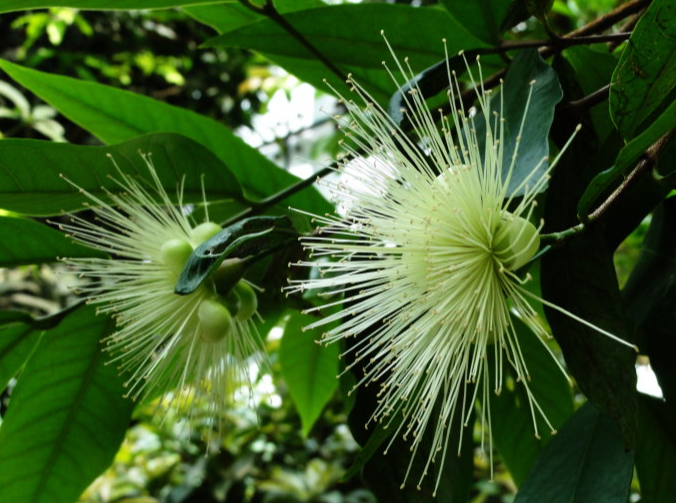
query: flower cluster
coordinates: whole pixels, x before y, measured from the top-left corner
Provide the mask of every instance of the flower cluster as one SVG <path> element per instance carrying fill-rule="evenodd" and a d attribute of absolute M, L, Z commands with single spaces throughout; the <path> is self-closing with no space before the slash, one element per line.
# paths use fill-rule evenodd
<path fill-rule="evenodd" d="M 396 429 L 393 439 L 399 436 L 412 441 L 408 477 L 417 455 L 423 456 L 421 481 L 434 461 L 442 463 L 453 440 L 460 454 L 460 439 L 451 439 L 453 418 L 458 415 L 466 425 L 478 400 L 487 436 L 491 441 L 490 394 L 501 392 L 505 368 L 509 366 L 526 391 L 537 436 L 537 414 L 553 429 L 529 388 L 528 366 L 522 355 L 512 317 L 518 316 L 541 340 L 550 337 L 542 327 L 530 302 L 534 300 L 563 311 L 532 293 L 525 285 L 531 278 L 520 271 L 539 250 L 541 224 L 532 224 L 537 194 L 544 190 L 556 159 L 548 167 L 544 158 L 508 193 L 518 158 L 518 140 L 511 159 L 504 159 L 502 103 L 493 111 L 490 91 L 476 90 L 477 108 L 467 112 L 459 99 L 460 83 L 447 65 L 449 83 L 448 100 L 451 116 L 433 115 L 415 83 L 404 97 L 406 120 L 414 126 L 414 138 L 404 132 L 356 81 L 347 80 L 359 100 L 341 99 L 349 116 L 336 118 L 346 137 L 343 144 L 348 154 L 340 162 L 338 181 L 323 180 L 338 207 L 337 215 L 311 216 L 321 225 L 313 235 L 301 239 L 311 258 L 296 265 L 318 271 L 310 279 L 292 280 L 288 292 L 319 290 L 318 297 L 336 297 L 311 311 L 318 311 L 328 305 L 344 306 L 336 313 L 319 319 L 306 328 L 315 328 L 339 322 L 323 334 L 322 343 L 335 343 L 352 337 L 344 356 L 363 367 L 364 374 L 355 387 L 379 383 L 378 401 L 371 420 Z M 403 65 L 395 58 L 399 71 L 414 83 L 414 74 L 406 61 Z M 475 117 L 483 118 L 485 138 L 478 138 Z M 430 452 L 421 452 L 424 432 L 432 438 Z M 488 359 L 494 361 L 495 375 L 489 375 Z M 531 82 L 528 102 L 536 82 Z M 402 86 L 390 71 L 397 88 Z"/>
<path fill-rule="evenodd" d="M 92 258 L 72 258 L 65 261 L 88 280 L 80 289 L 90 303 L 96 304 L 98 312 L 110 314 L 116 321 L 117 331 L 110 336 L 106 348 L 127 379 L 128 395 L 133 398 L 162 396 L 168 406 L 187 407 L 191 416 L 195 400 L 206 399 L 210 415 L 217 425 L 234 390 L 234 384 L 248 378 L 250 357 L 259 364 L 262 347 L 254 322 L 258 315 L 256 292 L 242 279 L 229 291 L 220 293 L 214 281 L 207 281 L 190 295 L 180 296 L 173 293 L 178 277 L 193 249 L 220 231 L 221 227 L 210 221 L 194 226 L 186 215 L 182 200 L 182 185 L 178 188 L 177 203 L 173 202 L 163 187 L 149 156 L 143 155 L 152 184 L 120 172 L 120 179 L 115 180 L 120 190 L 114 193 L 107 191 L 107 201 L 81 189 L 91 202 L 86 204 L 97 217 L 93 220 L 74 215 L 60 227 L 78 241 L 111 255 L 114 259 Z"/>

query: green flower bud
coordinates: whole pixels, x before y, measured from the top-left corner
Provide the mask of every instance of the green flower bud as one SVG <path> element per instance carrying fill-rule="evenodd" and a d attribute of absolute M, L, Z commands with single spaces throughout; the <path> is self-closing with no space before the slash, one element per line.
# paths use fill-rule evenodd
<path fill-rule="evenodd" d="M 232 331 L 232 316 L 227 308 L 216 300 L 208 299 L 202 301 L 198 309 L 198 317 L 200 321 L 200 336 L 206 343 L 213 343 L 221 341 L 224 338 Z"/>
<path fill-rule="evenodd" d="M 247 283 L 243 281 L 239 281 L 234 288 L 234 292 L 238 300 L 238 309 L 235 318 L 240 321 L 245 321 L 251 318 L 257 310 L 258 305 L 257 296 L 253 288 Z"/>
<path fill-rule="evenodd" d="M 493 253 L 502 263 L 507 270 L 515 270 L 526 264 L 535 254 L 539 248 L 540 240 L 538 230 L 532 223 L 525 219 L 520 217 L 510 216 L 510 218 L 502 220 L 496 232 L 493 247 Z"/>
<path fill-rule="evenodd" d="M 184 239 L 177 238 L 166 241 L 161 247 L 160 253 L 162 262 L 168 266 L 172 272 L 173 272 L 178 276 L 181 272 L 185 264 L 193 250 L 192 246 Z"/>
<path fill-rule="evenodd" d="M 196 247 L 203 243 L 215 235 L 223 229 L 217 224 L 212 222 L 206 222 L 199 225 L 190 231 L 190 240 L 192 244 Z"/>

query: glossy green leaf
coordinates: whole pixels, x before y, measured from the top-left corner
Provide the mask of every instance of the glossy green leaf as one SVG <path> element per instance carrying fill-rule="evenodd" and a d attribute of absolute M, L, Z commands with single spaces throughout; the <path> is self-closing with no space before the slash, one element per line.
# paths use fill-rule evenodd
<path fill-rule="evenodd" d="M 502 31 L 501 27 L 505 19 L 510 3 L 505 0 L 480 0 L 472 1 L 440 0 L 440 2 L 452 16 L 456 20 L 460 23 L 473 35 L 485 42 L 495 45 L 499 44 Z"/>
<path fill-rule="evenodd" d="M 642 395 L 639 400 L 638 417 L 638 439 L 635 456 L 636 467 L 641 489 L 641 501 L 647 503 L 666 503 L 671 501 L 676 493 L 676 440 L 676 416 L 673 408 L 658 399 Z"/>
<path fill-rule="evenodd" d="M 158 133 L 138 137 L 115 145 L 92 147 L 33 140 L 0 139 L 0 206 L 21 213 L 35 215 L 53 215 L 65 211 L 81 210 L 83 202 L 90 200 L 59 175 L 63 175 L 68 179 L 97 197 L 106 198 L 106 190 L 118 193 L 121 189 L 115 180 L 121 176 L 111 159 L 110 155 L 122 172 L 149 180 L 148 169 L 140 153 L 149 153 L 158 175 L 168 194 L 175 195 L 180 182 L 184 183 L 183 189 L 184 203 L 203 201 L 202 178 L 204 174 L 204 188 L 210 200 L 235 200 L 245 203 L 239 183 L 222 161 L 197 142 L 183 136 L 169 133 Z M 195 169 L 196 159 L 199 163 Z"/>
<path fill-rule="evenodd" d="M 292 240 L 296 241 L 298 236 L 289 218 L 285 216 L 279 217 L 261 216 L 242 220 L 224 229 L 204 242 L 193 251 L 185 265 L 178 280 L 175 291 L 178 294 L 185 295 L 194 292 L 204 281 L 211 274 L 227 259 L 240 259 L 231 268 L 234 276 L 222 279 L 234 286 L 246 269 L 246 261 Z"/>
<path fill-rule="evenodd" d="M 610 107 L 611 115 L 618 129 L 626 140 L 633 138 L 645 128 L 641 125 L 657 109 L 676 86 L 676 4 L 671 0 L 654 0 L 639 21 L 620 60 L 613 76 L 613 85 L 610 92 Z"/>
<path fill-rule="evenodd" d="M 8 324 L 4 324 L 7 320 L 2 320 L 3 324 L 0 328 L 0 390 L 3 390 L 11 378 L 16 375 L 25 362 L 40 338 L 41 332 L 35 330 L 31 324 L 17 321 Z M 14 312 L 18 314 L 22 312 Z"/>
<path fill-rule="evenodd" d="M 551 430 L 536 410 L 535 415 L 538 419 L 538 428 L 540 439 L 536 438 L 527 395 L 522 383 L 515 383 L 512 377 L 499 396 L 491 396 L 491 409 L 492 427 L 494 443 L 505 462 L 516 484 L 520 485 L 533 467 L 544 447 L 551 438 Z M 531 332 L 524 323 L 517 319 L 513 318 L 522 354 L 531 378 L 527 384 L 535 399 L 546 415 L 553 428 L 558 430 L 574 411 L 571 387 L 566 377 L 536 335 Z"/>
<path fill-rule="evenodd" d="M 338 385 L 338 367 L 339 347 L 335 344 L 327 346 L 316 344 L 321 336 L 320 330 L 303 330 L 303 327 L 315 321 L 313 317 L 295 312 L 287 320 L 284 328 L 284 332 L 279 349 L 279 358 L 283 376 L 301 419 L 303 435 L 307 436 L 325 406 L 333 395 Z"/>
<path fill-rule="evenodd" d="M 10 267 L 27 264 L 35 264 L 56 261 L 58 257 L 106 257 L 103 253 L 74 242 L 64 234 L 45 225 L 30 219 L 0 216 L 0 234 L 3 238 L 0 242 L 0 267 Z"/>
<path fill-rule="evenodd" d="M 28 362 L 13 392 L 11 402 L 0 429 L 0 500 L 16 503 L 72 503 L 94 478 L 110 464 L 127 429 L 133 404 L 122 396 L 124 392 L 122 381 L 114 366 L 104 364 L 105 356 L 101 350 L 100 340 L 111 332 L 112 323 L 107 317 L 96 316 L 93 308 L 81 308 L 64 319 L 59 326 L 46 332 L 40 345 Z"/>
<path fill-rule="evenodd" d="M 27 10 L 54 7 L 67 7 L 85 10 L 124 10 L 147 9 L 162 9 L 192 4 L 204 3 L 204 0 L 98 0 L 3 0 L 0 4 L 0 13 L 21 10 Z"/>
<path fill-rule="evenodd" d="M 284 18 L 334 64 L 382 69 L 382 61 L 391 61 L 390 53 L 380 33 L 382 29 L 397 57 L 410 57 L 411 64 L 418 68 L 427 68 L 445 56 L 441 39 L 447 36 L 449 53 L 453 54 L 462 49 L 480 47 L 485 45 L 445 12 L 436 9 L 387 4 L 350 4 L 301 11 L 286 14 Z M 265 19 L 211 39 L 204 44 L 208 47 L 221 46 L 246 48 L 269 54 L 296 58 L 317 59 L 312 53 L 273 20 Z"/>
<path fill-rule="evenodd" d="M 591 182 L 579 202 L 578 213 L 582 216 L 586 216 L 592 211 L 593 206 L 604 192 L 621 181 L 628 170 L 636 164 L 641 156 L 645 154 L 646 150 L 675 127 L 676 121 L 676 101 L 674 101 L 639 135 L 633 139 L 621 149 L 613 166 L 597 175 Z"/>
<path fill-rule="evenodd" d="M 538 462 L 516 496 L 515 503 L 626 503 L 628 497 L 633 470 L 633 453 L 625 450 L 622 436 L 616 423 L 607 415 L 601 412 L 588 402 L 574 414 L 547 446 Z"/>
<path fill-rule="evenodd" d="M 555 71 L 543 61 L 536 50 L 527 50 L 519 53 L 511 63 L 502 88 L 503 97 L 495 96 L 491 102 L 491 109 L 500 111 L 500 99 L 505 104 L 501 114 L 505 121 L 501 142 L 503 146 L 503 174 L 507 175 L 515 149 L 518 145 L 517 159 L 508 188 L 508 194 L 522 195 L 525 190 L 525 184 L 531 185 L 544 174 L 548 167 L 547 162 L 543 162 L 539 168 L 534 171 L 535 167 L 549 154 L 549 131 L 553 122 L 555 105 L 561 100 L 563 94 Z M 483 114 L 477 114 L 475 121 L 480 146 L 485 139 Z M 524 119 L 524 113 L 530 91 L 530 104 Z M 524 128 L 520 136 L 520 129 L 523 120 Z"/>
<path fill-rule="evenodd" d="M 614 247 L 608 242 L 604 227 L 597 227 L 567 240 L 563 245 L 550 250 L 541 258 L 541 286 L 544 299 L 571 314 L 626 341 L 630 334 L 622 306 L 613 260 Z M 635 442 L 635 429 L 636 372 L 634 366 L 636 355 L 634 350 L 557 310 L 546 307 L 545 312 L 553 333 L 563 352 L 568 368 L 582 391 L 593 403 L 613 417 L 620 425 L 629 447 Z M 550 182 L 544 214 L 545 232 L 562 230 L 576 224 L 576 200 L 602 164 L 599 160 L 602 155 L 594 137 L 580 134 L 560 162 Z"/>
<path fill-rule="evenodd" d="M 264 16 L 255 12 L 236 1 L 226 2 L 203 3 L 198 5 L 188 6 L 183 9 L 186 13 L 195 19 L 213 28 L 222 34 L 233 30 L 264 18 Z M 320 0 L 275 0 L 274 5 L 278 12 L 283 13 L 320 7 L 324 7 L 327 5 Z"/>
<path fill-rule="evenodd" d="M 257 151 L 237 137 L 226 127 L 213 120 L 195 113 L 133 93 L 98 84 L 32 70 L 0 59 L 0 65 L 11 77 L 60 111 L 64 115 L 107 143 L 121 142 L 142 134 L 160 131 L 182 134 L 205 146 L 219 158 L 239 181 L 246 195 L 251 198 L 258 199 L 272 195 L 297 182 L 298 178 L 279 168 Z M 283 204 L 320 213 L 333 209 L 313 187 L 287 198 Z"/>

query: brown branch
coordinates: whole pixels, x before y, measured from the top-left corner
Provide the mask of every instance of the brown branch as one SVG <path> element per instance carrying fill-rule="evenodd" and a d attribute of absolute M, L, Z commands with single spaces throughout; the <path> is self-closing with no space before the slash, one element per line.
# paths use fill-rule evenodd
<path fill-rule="evenodd" d="M 577 112 L 582 110 L 586 110 L 604 101 L 608 98 L 610 89 L 610 83 L 582 98 L 577 100 L 562 104 L 560 107 L 568 112 Z"/>
<path fill-rule="evenodd" d="M 592 21 L 586 25 L 565 35 L 565 37 L 573 37 L 602 32 L 610 28 L 622 20 L 630 16 L 639 12 L 648 6 L 652 0 L 633 0 L 619 6 L 607 14 L 600 17 Z"/>

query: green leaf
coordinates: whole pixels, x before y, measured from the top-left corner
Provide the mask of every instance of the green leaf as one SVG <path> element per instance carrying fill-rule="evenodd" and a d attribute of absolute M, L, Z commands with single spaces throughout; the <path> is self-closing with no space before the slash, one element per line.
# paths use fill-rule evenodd
<path fill-rule="evenodd" d="M 639 428 L 638 439 L 635 456 L 636 467 L 641 489 L 641 501 L 647 503 L 656 503 L 671 502 L 676 491 L 676 444 L 676 417 L 673 411 L 664 402 L 641 394 L 639 402 L 638 415 Z"/>
<path fill-rule="evenodd" d="M 663 136 L 673 129 L 676 122 L 676 100 L 660 114 L 658 118 L 639 135 L 633 139 L 621 149 L 613 166 L 597 175 L 590 183 L 580 200 L 578 207 L 578 214 L 585 217 L 591 212 L 593 204 L 611 187 L 621 181 L 629 168 L 633 166 L 646 151 L 651 146 Z"/>
<path fill-rule="evenodd" d="M 622 308 L 612 254 L 614 249 L 608 242 L 602 225 L 567 240 L 562 246 L 553 248 L 543 255 L 541 262 L 541 285 L 544 299 L 569 313 L 624 340 L 629 338 L 628 324 Z M 553 333 L 561 348 L 569 369 L 582 391 L 590 400 L 617 420 L 629 447 L 635 442 L 635 429 L 636 372 L 634 366 L 636 355 L 634 350 L 559 311 L 546 306 L 545 312 Z M 580 134 L 560 162 L 550 182 L 544 214 L 545 232 L 562 230 L 576 224 L 576 200 L 599 168 L 599 158 L 602 154 L 598 149 L 594 136 Z"/>
<path fill-rule="evenodd" d="M 0 67 L 14 79 L 57 109 L 64 115 L 107 143 L 121 142 L 145 133 L 161 131 L 181 134 L 203 145 L 219 158 L 239 181 L 246 196 L 255 199 L 265 198 L 297 182 L 298 178 L 281 169 L 233 134 L 228 128 L 211 119 L 192 112 L 133 93 L 98 84 L 32 70 L 0 59 Z M 332 211 L 332 206 L 313 188 L 309 188 L 284 200 L 285 204 L 317 213 Z"/>
<path fill-rule="evenodd" d="M 0 500 L 15 503 L 72 503 L 79 495 L 111 462 L 123 438 L 130 419 L 133 402 L 123 398 L 124 388 L 114 366 L 105 365 L 100 340 L 109 334 L 112 328 L 111 320 L 102 316 L 96 316 L 93 308 L 81 308 L 63 320 L 59 326 L 45 333 L 41 343 L 28 362 L 13 392 L 11 402 L 0 429 Z"/>
<path fill-rule="evenodd" d="M 338 369 L 339 347 L 335 344 L 326 346 L 315 343 L 320 337 L 319 330 L 302 330 L 305 326 L 317 320 L 313 317 L 295 312 L 287 320 L 284 328 L 284 332 L 279 349 L 279 358 L 283 376 L 301 418 L 303 435 L 307 436 L 325 406 L 330 400 L 338 386 Z"/>
<path fill-rule="evenodd" d="M 536 50 L 526 50 L 519 53 L 511 63 L 502 88 L 503 97 L 495 96 L 491 101 L 491 109 L 499 112 L 501 98 L 504 104 L 501 117 L 505 118 L 504 131 L 501 141 L 503 148 L 503 176 L 507 175 L 517 144 L 518 148 L 517 159 L 509 185 L 508 194 L 521 195 L 525 192 L 525 186 L 520 186 L 527 178 L 530 185 L 544 174 L 549 166 L 544 161 L 537 171 L 532 171 L 549 153 L 549 131 L 553 122 L 555 105 L 561 100 L 563 94 L 555 71 L 544 62 Z M 475 124 L 481 152 L 485 134 L 485 125 L 482 113 L 476 115 Z M 525 119 L 523 115 L 530 91 L 530 101 Z M 523 120 L 525 125 L 520 135 L 520 128 Z M 529 82 L 535 81 L 531 88 Z"/>
<path fill-rule="evenodd" d="M 21 10 L 29 10 L 42 8 L 59 7 L 68 7 L 86 10 L 126 10 L 149 9 L 162 9 L 192 4 L 204 3 L 204 0 L 93 0 L 4 0 L 0 5 L 0 13 Z"/>
<path fill-rule="evenodd" d="M 105 254 L 74 242 L 64 234 L 45 225 L 29 219 L 0 216 L 0 235 L 4 236 L 0 244 L 0 267 L 12 267 L 20 265 L 53 262 L 59 257 L 107 257 Z"/>
<path fill-rule="evenodd" d="M 240 259 L 231 270 L 237 274 L 231 277 L 221 279 L 231 284 L 230 288 L 236 284 L 244 272 L 248 258 L 253 258 L 291 240 L 297 240 L 298 234 L 294 229 L 290 219 L 286 216 L 278 217 L 261 216 L 249 218 L 238 222 L 222 230 L 196 248 L 189 257 L 181 273 L 175 289 L 176 294 L 184 295 L 192 293 L 222 264 L 225 259 Z"/>
<path fill-rule="evenodd" d="M 23 322 L 16 322 L 4 324 L 10 320 L 5 319 L 0 327 L 0 390 L 4 390 L 10 379 L 16 375 L 25 362 L 40 339 L 41 331 L 35 331 L 31 324 Z M 24 316 L 30 318 L 27 313 L 18 312 L 12 312 L 19 316 Z"/>
<path fill-rule="evenodd" d="M 526 392 L 522 383 L 515 383 L 512 376 L 509 386 L 504 386 L 501 394 L 490 398 L 493 437 L 494 443 L 505 462 L 516 484 L 520 485 L 533 467 L 543 449 L 552 437 L 550 428 L 535 410 L 541 440 L 535 437 L 531 412 Z M 571 387 L 567 379 L 537 336 L 531 332 L 523 322 L 513 317 L 520 348 L 530 376 L 528 386 L 535 400 L 543 410 L 553 427 L 558 430 L 574 411 Z"/>
<path fill-rule="evenodd" d="M 676 223 L 676 198 L 672 197 L 663 202 L 654 213 L 651 224 L 641 249 L 641 253 L 623 291 L 623 305 L 628 317 L 635 326 L 641 351 L 650 357 L 651 364 L 657 376 L 668 404 L 676 414 L 676 373 L 673 367 L 672 349 L 675 341 L 673 328 L 676 324 L 676 262 L 676 235 L 674 231 Z"/>
<path fill-rule="evenodd" d="M 208 3 L 182 8 L 186 13 L 195 19 L 211 27 L 222 34 L 260 20 L 264 18 L 264 16 L 253 11 L 239 2 L 234 1 L 232 2 L 224 2 Z M 320 0 L 275 0 L 274 5 L 278 12 L 283 13 L 328 6 Z"/>
<path fill-rule="evenodd" d="M 643 15 L 636 26 L 614 73 L 609 102 L 611 115 L 618 129 L 626 140 L 634 138 L 643 129 L 641 125 L 662 103 L 676 86 L 676 6 L 672 0 L 654 0 Z"/>
<path fill-rule="evenodd" d="M 486 44 L 473 36 L 460 24 L 444 12 L 437 9 L 385 4 L 351 4 L 311 9 L 287 14 L 283 17 L 325 56 L 335 64 L 382 69 L 382 62 L 391 60 L 390 53 L 379 32 L 383 30 L 394 52 L 400 57 L 410 57 L 411 64 L 421 68 L 430 66 L 445 56 L 441 39 L 453 32 L 453 37 L 448 39 L 448 50 L 452 55 L 462 49 L 481 47 Z M 264 19 L 208 40 L 203 46 L 210 47 L 220 46 L 245 48 L 273 55 L 310 59 L 317 57 L 272 19 Z"/>
<path fill-rule="evenodd" d="M 472 1 L 440 0 L 440 2 L 452 16 L 456 20 L 464 26 L 470 33 L 483 41 L 493 45 L 498 45 L 502 31 L 501 27 L 506 17 L 509 6 L 509 2 L 505 0 L 476 0 Z"/>
<path fill-rule="evenodd" d="M 157 133 L 134 138 L 116 145 L 92 147 L 35 140 L 0 139 L 0 201 L 4 208 L 21 213 L 35 215 L 52 215 L 67 211 L 81 210 L 83 202 L 92 202 L 77 189 L 60 177 L 62 175 L 80 187 L 100 198 L 107 199 L 105 190 L 118 193 L 121 189 L 115 180 L 121 177 L 110 157 L 125 174 L 135 174 L 144 179 L 148 179 L 148 169 L 139 153 L 152 153 L 151 158 L 160 179 L 168 194 L 174 195 L 180 183 L 184 182 L 184 202 L 203 202 L 202 186 L 211 199 L 237 200 L 245 203 L 239 184 L 233 175 L 220 160 L 200 144 L 183 136 L 167 133 Z"/>
<path fill-rule="evenodd" d="M 626 503 L 628 497 L 633 470 L 633 453 L 625 451 L 622 437 L 616 423 L 609 417 L 594 407 L 591 403 L 587 403 L 574 414 L 547 446 L 540 459 L 516 496 L 515 503 L 591 503 Z"/>

